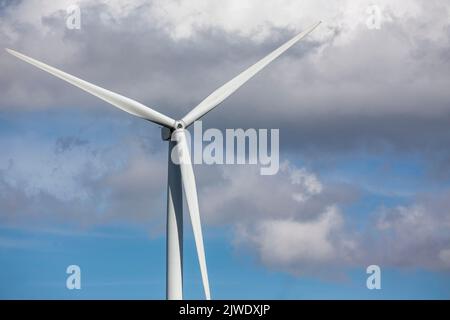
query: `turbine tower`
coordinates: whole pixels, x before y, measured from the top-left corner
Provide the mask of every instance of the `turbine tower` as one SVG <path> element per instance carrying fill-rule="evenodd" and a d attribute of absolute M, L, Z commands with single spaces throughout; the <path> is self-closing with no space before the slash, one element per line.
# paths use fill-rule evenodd
<path fill-rule="evenodd" d="M 210 300 L 210 292 L 199 210 L 197 190 L 190 154 L 186 138 L 185 130 L 197 120 L 217 106 L 261 70 L 292 46 L 315 29 L 322 22 L 318 22 L 294 37 L 259 61 L 213 92 L 180 120 L 175 120 L 136 101 L 90 83 L 13 50 L 6 49 L 8 53 L 49 73 L 101 99 L 126 112 L 162 126 L 161 131 L 162 139 L 169 142 L 167 196 L 167 217 L 166 242 L 167 246 L 166 277 L 166 298 L 170 300 L 179 300 L 183 298 L 183 275 L 182 271 L 183 261 L 183 226 L 182 203 L 182 188 L 184 192 L 190 216 L 197 251 L 204 291 L 206 299 Z"/>

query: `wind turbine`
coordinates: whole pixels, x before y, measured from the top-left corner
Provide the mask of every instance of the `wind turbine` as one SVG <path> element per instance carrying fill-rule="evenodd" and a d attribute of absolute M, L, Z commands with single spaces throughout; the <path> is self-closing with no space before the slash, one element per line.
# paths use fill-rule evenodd
<path fill-rule="evenodd" d="M 182 187 L 183 187 L 192 225 L 200 268 L 204 291 L 206 299 L 210 300 L 210 291 L 203 240 L 200 217 L 196 184 L 185 132 L 188 127 L 222 102 L 256 74 L 296 43 L 315 29 L 321 22 L 319 21 L 284 44 L 219 88 L 212 93 L 188 113 L 180 120 L 175 120 L 136 101 L 85 81 L 41 62 L 11 49 L 6 49 L 8 53 L 49 73 L 131 114 L 162 126 L 161 131 L 162 139 L 169 142 L 167 198 L 167 225 L 166 234 L 167 238 L 166 255 L 166 297 L 170 300 L 177 300 L 182 299 L 183 276 L 182 272 L 183 256 L 183 238 Z M 176 148 L 175 152 L 171 152 Z"/>

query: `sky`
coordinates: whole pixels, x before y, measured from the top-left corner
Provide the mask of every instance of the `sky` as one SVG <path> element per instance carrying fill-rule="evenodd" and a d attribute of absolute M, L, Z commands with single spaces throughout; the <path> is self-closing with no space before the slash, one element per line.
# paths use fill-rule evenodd
<path fill-rule="evenodd" d="M 213 299 L 450 299 L 450 103 L 450 3 L 442 0 L 384 0 L 292 1 L 288 0 L 166 1 L 117 0 L 103 1 L 0 1 L 0 48 L 11 48 L 91 82 L 141 102 L 173 118 L 181 118 L 211 92 L 299 32 L 321 19 L 322 25 L 278 59 L 201 120 L 204 128 L 280 129 L 280 170 L 276 175 L 262 176 L 259 165 L 194 165 L 212 295 Z M 131 116 L 1 51 L 0 67 L 0 299 L 165 299 L 165 243 L 167 148 L 156 125 Z M 203 299 L 203 290 L 189 218 L 185 207 L 184 296 L 191 299 Z M 81 270 L 81 290 L 66 289 L 67 266 L 78 265 Z M 381 271 L 381 289 L 368 290 L 366 268 L 377 264 Z M 67 7 L 79 4 L 81 16 L 80 30 L 67 28 Z"/>

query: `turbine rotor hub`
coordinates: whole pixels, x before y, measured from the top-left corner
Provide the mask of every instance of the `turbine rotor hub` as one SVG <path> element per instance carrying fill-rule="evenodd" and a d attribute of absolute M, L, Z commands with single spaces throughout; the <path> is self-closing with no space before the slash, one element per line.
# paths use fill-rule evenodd
<path fill-rule="evenodd" d="M 185 128 L 185 124 L 183 121 L 179 120 L 180 121 L 176 121 L 173 128 L 163 127 L 161 129 L 161 136 L 162 140 L 167 141 L 171 140 L 172 133 L 177 130 L 184 130 Z"/>
<path fill-rule="evenodd" d="M 179 120 L 175 122 L 175 130 L 184 129 L 185 127 L 185 123 L 181 120 Z"/>

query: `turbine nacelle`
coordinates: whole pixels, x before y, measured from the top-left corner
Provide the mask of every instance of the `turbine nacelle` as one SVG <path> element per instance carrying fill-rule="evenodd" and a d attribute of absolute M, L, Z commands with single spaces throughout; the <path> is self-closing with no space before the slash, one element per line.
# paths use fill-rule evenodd
<path fill-rule="evenodd" d="M 171 134 L 172 136 L 173 129 L 172 129 L 165 127 L 161 127 L 161 137 L 163 141 L 170 141 L 171 139 Z"/>

